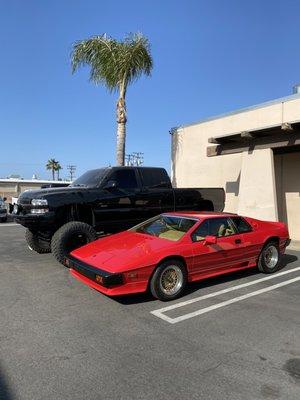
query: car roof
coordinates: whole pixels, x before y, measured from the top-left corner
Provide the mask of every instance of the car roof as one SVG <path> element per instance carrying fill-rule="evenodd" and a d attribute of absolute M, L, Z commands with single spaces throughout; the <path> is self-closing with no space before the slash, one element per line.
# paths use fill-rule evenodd
<path fill-rule="evenodd" d="M 163 213 L 163 215 L 169 215 L 181 217 L 187 217 L 199 219 L 213 218 L 222 217 L 226 217 L 237 216 L 237 214 L 226 212 L 218 212 L 200 211 L 184 211 L 180 212 L 175 212 Z"/>

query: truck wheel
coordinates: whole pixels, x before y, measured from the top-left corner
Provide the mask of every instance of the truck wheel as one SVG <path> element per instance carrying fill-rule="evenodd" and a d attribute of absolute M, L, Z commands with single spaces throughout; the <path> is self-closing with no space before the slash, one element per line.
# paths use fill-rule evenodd
<path fill-rule="evenodd" d="M 52 252 L 57 261 L 67 267 L 65 260 L 69 253 L 74 250 L 84 245 L 97 239 L 97 234 L 93 227 L 87 224 L 82 222 L 73 221 L 67 223 L 58 229 L 55 233 L 52 238 L 51 245 Z"/>
<path fill-rule="evenodd" d="M 28 229 L 26 229 L 25 236 L 26 241 L 28 246 L 30 250 L 34 250 L 36 252 L 40 254 L 50 253 L 51 251 L 51 247 L 50 240 L 48 241 L 42 238 L 41 237 L 38 233 L 33 232 Z"/>

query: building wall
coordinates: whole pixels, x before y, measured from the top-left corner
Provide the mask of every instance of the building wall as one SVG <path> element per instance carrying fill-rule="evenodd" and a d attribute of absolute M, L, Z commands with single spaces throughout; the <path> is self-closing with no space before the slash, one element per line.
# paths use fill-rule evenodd
<path fill-rule="evenodd" d="M 0 181 L 0 195 L 1 197 L 5 197 L 7 198 L 7 202 L 11 202 L 11 198 L 13 197 L 17 197 L 23 192 L 26 190 L 35 190 L 40 188 L 44 184 L 56 183 L 52 181 L 29 181 L 2 179 Z M 61 183 L 69 183 L 71 182 L 58 181 Z"/>
<path fill-rule="evenodd" d="M 277 218 L 277 205 L 273 161 L 273 153 L 268 153 L 268 162 L 259 150 L 248 152 L 211 157 L 207 157 L 208 138 L 223 135 L 256 129 L 261 129 L 273 125 L 292 122 L 300 120 L 300 96 L 292 96 L 280 102 L 269 103 L 260 107 L 246 110 L 203 122 L 179 128 L 172 136 L 172 180 L 174 185 L 178 187 L 223 187 L 226 192 L 226 201 L 225 210 L 231 212 L 247 211 L 254 216 L 267 220 Z M 241 182 L 242 177 L 247 177 L 242 170 L 244 164 L 251 173 L 252 184 Z M 259 190 L 269 191 L 270 196 L 261 196 Z M 245 201 L 251 197 L 253 202 L 245 206 Z M 256 197 L 258 201 L 254 202 Z"/>

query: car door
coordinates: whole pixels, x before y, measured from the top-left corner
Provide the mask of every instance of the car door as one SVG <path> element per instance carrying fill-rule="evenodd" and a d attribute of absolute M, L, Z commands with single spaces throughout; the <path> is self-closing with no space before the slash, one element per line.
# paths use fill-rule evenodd
<path fill-rule="evenodd" d="M 243 253 L 242 258 L 252 264 L 256 264 L 258 257 L 263 246 L 263 242 L 262 242 L 261 238 L 249 223 L 243 217 L 235 216 L 230 218 L 235 225 L 239 233 L 242 234 L 243 239 L 242 242 Z"/>
<path fill-rule="evenodd" d="M 238 268 L 241 264 L 241 259 L 243 251 L 243 236 L 237 232 L 237 229 L 229 217 L 214 217 L 203 221 L 192 235 L 192 239 L 194 243 L 193 254 L 194 258 L 192 275 L 209 275 L 221 273 L 227 269 Z M 205 244 L 205 238 L 207 235 L 216 237 L 216 244 Z"/>

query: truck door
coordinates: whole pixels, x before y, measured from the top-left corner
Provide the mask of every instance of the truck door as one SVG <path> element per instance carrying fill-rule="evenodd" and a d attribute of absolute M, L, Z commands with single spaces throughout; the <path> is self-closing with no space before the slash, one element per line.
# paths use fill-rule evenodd
<path fill-rule="evenodd" d="M 134 168 L 123 168 L 112 171 L 108 178 L 107 184 L 109 188 L 105 189 L 107 195 L 97 203 L 96 211 L 97 225 L 102 227 L 107 232 L 111 232 L 118 231 L 129 228 L 139 222 L 140 218 L 136 205 L 137 196 L 140 191 L 139 179 Z M 109 187 L 109 183 L 113 183 L 113 187 Z"/>
<path fill-rule="evenodd" d="M 148 219 L 161 213 L 166 212 L 174 211 L 174 197 L 173 190 L 171 186 L 170 180 L 165 170 L 161 168 L 147 168 L 143 167 L 138 169 L 141 178 L 142 190 L 140 200 L 143 204 L 144 210 L 143 208 L 144 219 Z"/>

